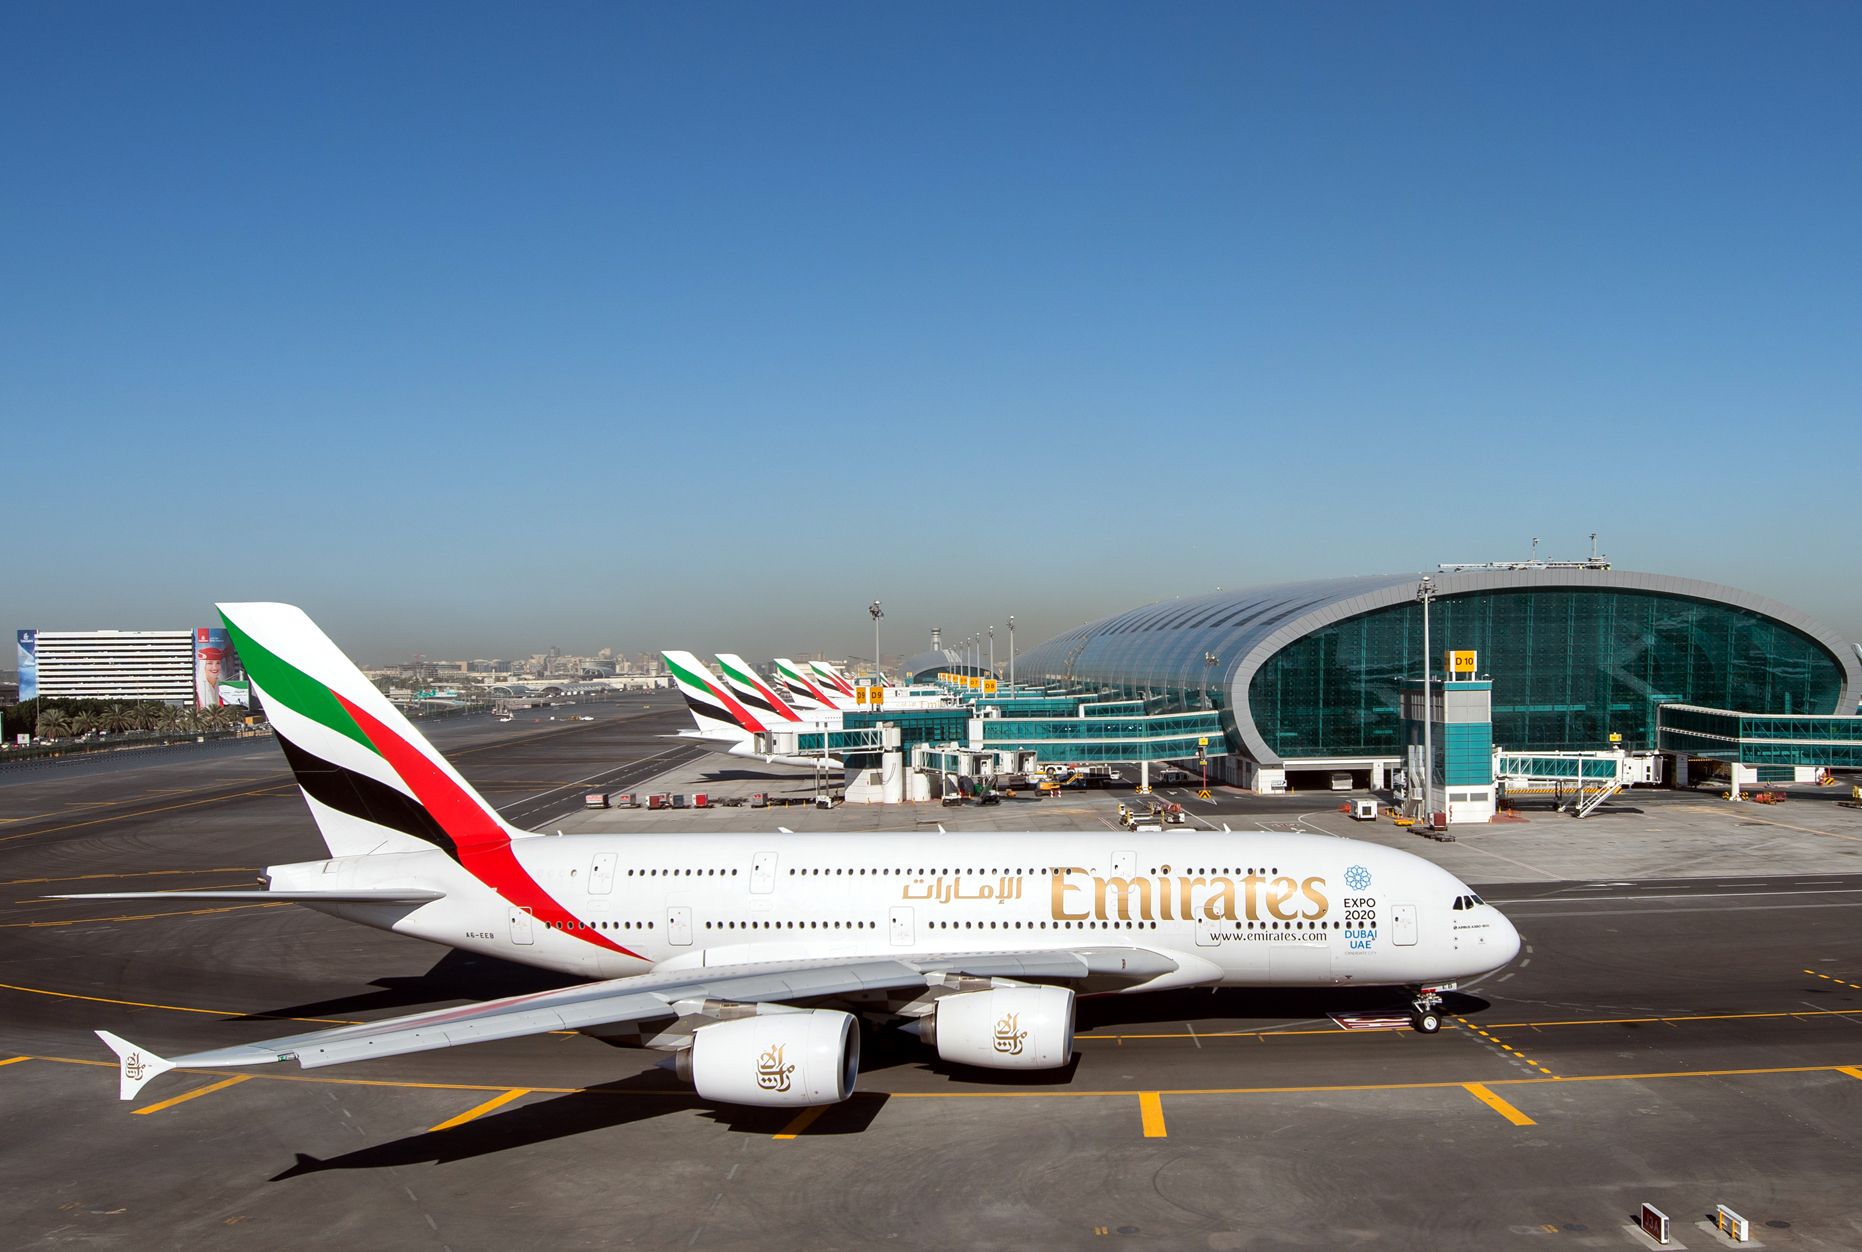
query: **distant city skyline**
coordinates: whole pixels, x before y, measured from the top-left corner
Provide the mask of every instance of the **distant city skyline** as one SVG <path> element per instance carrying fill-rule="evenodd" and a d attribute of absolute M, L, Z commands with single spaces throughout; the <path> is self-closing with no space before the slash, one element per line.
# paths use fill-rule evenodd
<path fill-rule="evenodd" d="M 10 161 L 0 188 L 0 407 L 9 487 L 0 619 L 45 629 L 203 624 L 215 599 L 298 602 L 359 659 L 594 650 L 870 653 L 869 601 L 883 600 L 882 648 L 902 655 L 1015 617 L 1024 648 L 1091 619 L 1173 594 L 1481 560 L 1583 555 L 1592 529 L 1616 566 L 1722 582 L 1792 604 L 1851 640 L 1862 637 L 1862 588 L 1852 576 L 1861 372 L 1862 6 L 1072 5 L 893 7 L 563 5 L 537 10 L 411 3 L 304 8 L 12 6 L 1 19 L 0 130 Z"/>

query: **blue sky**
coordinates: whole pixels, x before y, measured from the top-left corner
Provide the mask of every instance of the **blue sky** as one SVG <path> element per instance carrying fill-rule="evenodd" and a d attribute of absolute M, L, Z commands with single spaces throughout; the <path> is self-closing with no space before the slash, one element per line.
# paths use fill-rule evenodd
<path fill-rule="evenodd" d="M 203 621 L 213 599 L 289 598 L 366 656 L 682 646 L 745 652 L 870 650 L 867 602 L 885 600 L 887 649 L 1016 617 L 1024 645 L 1099 614 L 1213 586 L 1428 567 L 1439 561 L 1582 554 L 1594 529 L 1617 566 L 1707 577 L 1784 599 L 1862 638 L 1862 588 L 1854 576 L 1862 383 L 1862 9 L 1852 5 L 405 5 L 9 5 L 0 15 L 0 425 L 9 489 L 0 626 L 155 626 Z"/>

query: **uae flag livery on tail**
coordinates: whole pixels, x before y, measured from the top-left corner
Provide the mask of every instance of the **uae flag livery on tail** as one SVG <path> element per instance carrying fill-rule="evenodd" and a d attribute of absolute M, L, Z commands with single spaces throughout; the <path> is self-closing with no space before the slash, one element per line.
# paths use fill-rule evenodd
<path fill-rule="evenodd" d="M 528 835 L 507 825 L 386 698 L 299 609 L 283 604 L 219 605 L 233 643 L 267 706 L 274 729 L 333 857 L 440 847 L 458 861 Z"/>
<path fill-rule="evenodd" d="M 218 605 L 239 654 L 268 711 L 273 727 L 332 857 L 440 849 L 507 902 L 546 924 L 569 924 L 571 916 L 526 870 L 513 852 L 513 841 L 536 837 L 505 822 L 301 610 L 279 603 Z M 576 929 L 577 938 L 617 952 L 629 951 L 599 932 Z"/>

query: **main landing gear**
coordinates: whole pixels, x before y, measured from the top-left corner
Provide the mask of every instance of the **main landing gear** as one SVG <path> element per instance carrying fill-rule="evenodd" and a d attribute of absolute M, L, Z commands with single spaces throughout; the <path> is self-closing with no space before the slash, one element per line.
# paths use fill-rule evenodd
<path fill-rule="evenodd" d="M 1411 1025 L 1415 1031 L 1425 1034 L 1435 1034 L 1441 1029 L 1440 1007 L 1443 1001 L 1440 988 L 1426 987 L 1417 990 L 1412 1001 Z"/>

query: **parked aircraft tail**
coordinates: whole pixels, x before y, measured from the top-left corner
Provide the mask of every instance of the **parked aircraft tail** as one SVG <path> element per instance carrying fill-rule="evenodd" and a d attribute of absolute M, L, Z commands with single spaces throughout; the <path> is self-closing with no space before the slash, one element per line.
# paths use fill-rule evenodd
<path fill-rule="evenodd" d="M 794 703 L 804 714 L 843 711 L 854 706 L 854 701 L 826 688 L 805 668 L 786 658 L 775 658 L 777 678 L 788 690 Z"/>
<path fill-rule="evenodd" d="M 758 676 L 755 670 L 736 654 L 717 654 L 721 675 L 731 690 L 746 707 L 770 720 L 777 722 L 799 722 L 803 719 L 793 706 Z"/>
<path fill-rule="evenodd" d="M 749 709 L 693 654 L 687 651 L 666 650 L 662 655 L 697 724 L 700 736 L 716 739 L 748 739 L 752 734 L 765 732 L 769 728 L 753 711 Z"/>
<path fill-rule="evenodd" d="M 830 663 L 824 661 L 809 663 L 825 689 L 836 692 L 849 701 L 857 701 L 857 693 L 852 684 Z"/>
<path fill-rule="evenodd" d="M 441 848 L 456 860 L 507 851 L 511 840 L 531 835 L 507 824 L 313 622 L 300 608 L 279 603 L 232 603 L 217 606 L 331 855 L 338 856 Z"/>

